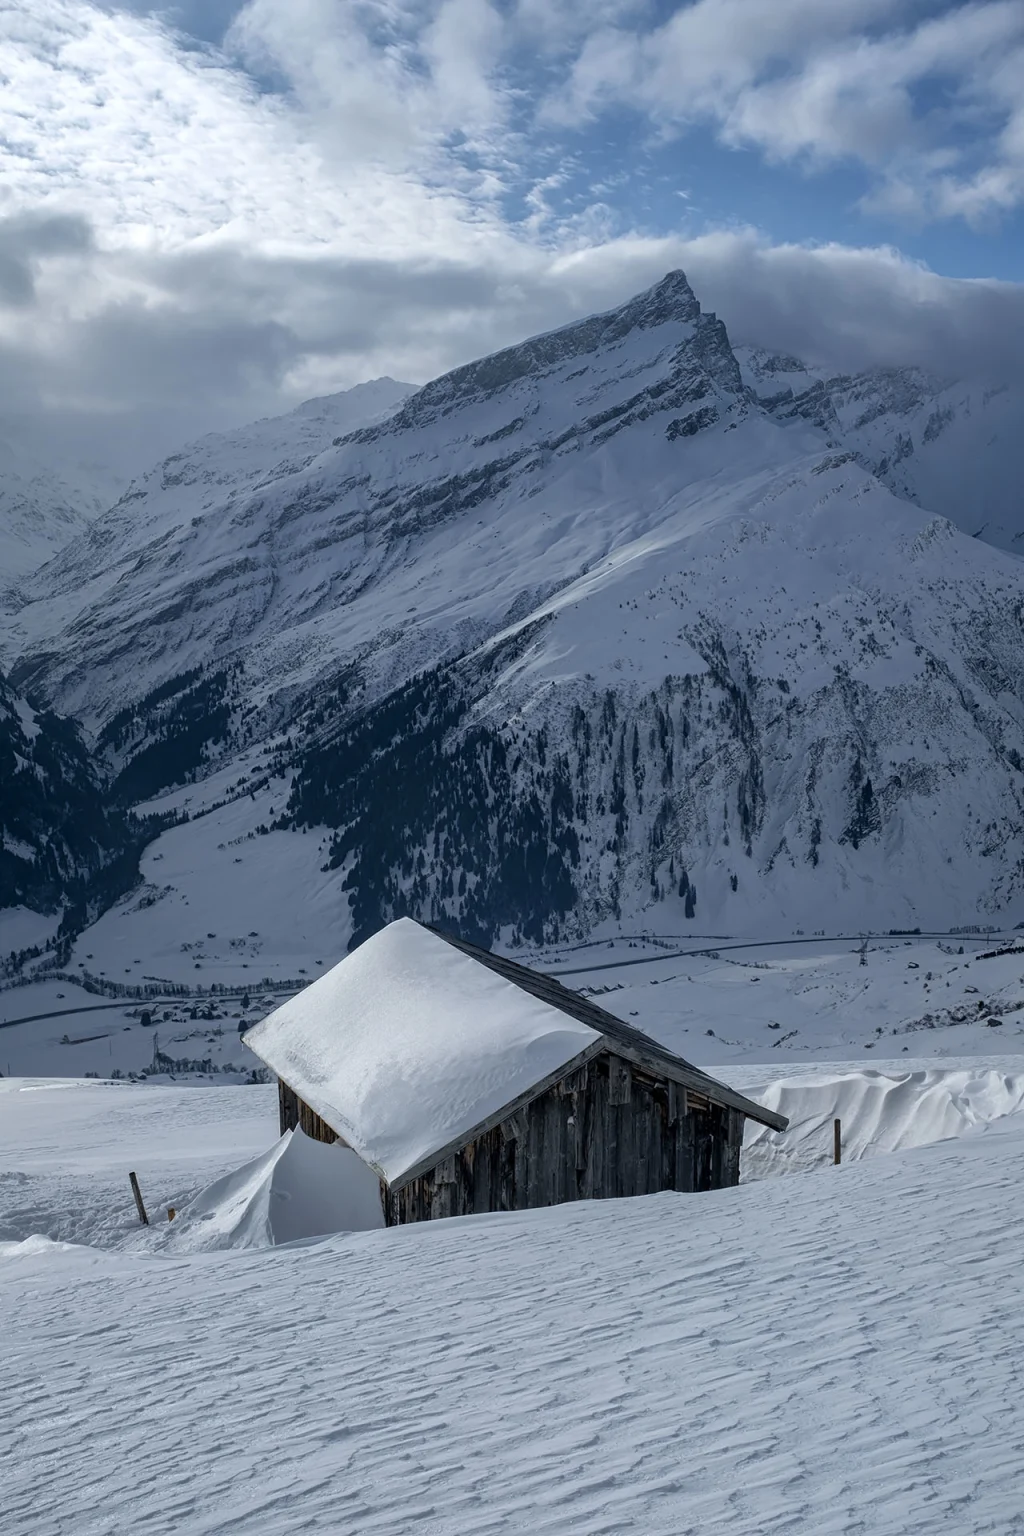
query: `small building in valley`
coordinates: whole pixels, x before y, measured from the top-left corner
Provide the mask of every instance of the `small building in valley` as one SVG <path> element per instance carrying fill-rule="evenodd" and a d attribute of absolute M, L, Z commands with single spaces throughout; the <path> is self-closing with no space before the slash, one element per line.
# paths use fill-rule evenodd
<path fill-rule="evenodd" d="M 737 1184 L 745 1118 L 782 1131 L 787 1120 L 732 1090 L 553 978 L 404 918 L 388 926 L 244 1035 L 245 1043 L 278 1078 L 281 1132 L 299 1126 L 311 1138 L 348 1145 L 379 1178 L 385 1221 L 390 1225 L 450 1216 L 544 1206 L 581 1199 L 639 1195 L 666 1190 L 701 1191 Z"/>

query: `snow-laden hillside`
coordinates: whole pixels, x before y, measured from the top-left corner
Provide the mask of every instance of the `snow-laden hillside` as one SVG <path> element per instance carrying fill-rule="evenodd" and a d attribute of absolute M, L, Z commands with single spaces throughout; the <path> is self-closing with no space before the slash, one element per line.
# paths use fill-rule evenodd
<path fill-rule="evenodd" d="M 100 533 L 108 549 L 127 541 L 140 547 L 165 534 L 190 517 L 214 509 L 228 508 L 266 482 L 302 472 L 339 437 L 389 418 L 414 391 L 414 387 L 383 376 L 335 394 L 307 400 L 283 416 L 262 419 L 229 431 L 208 434 L 165 458 L 152 469 L 130 483 Z M 83 558 L 77 550 L 73 559 Z"/>
<path fill-rule="evenodd" d="M 840 927 L 938 926 L 1024 910 L 1024 629 L 1024 567 L 897 499 L 852 460 L 822 454 L 775 472 L 677 494 L 656 530 L 625 544 L 463 662 L 425 675 L 353 725 L 317 726 L 322 737 L 300 751 L 285 823 L 339 828 L 331 860 L 346 876 L 357 939 L 406 910 L 479 935 L 532 939 L 612 921 L 673 929 L 693 919 L 716 930 L 766 933 L 816 925 L 822 910 Z"/>
<path fill-rule="evenodd" d="M 37 569 L 79 534 L 117 499 L 123 484 L 114 473 L 97 466 L 65 464 L 58 458 L 43 462 L 19 444 L 0 421 L 0 590 Z"/>
<path fill-rule="evenodd" d="M 0 595 L 0 610 L 7 627 L 12 615 L 33 609 L 40 592 L 56 597 L 47 608 L 48 620 L 59 628 L 76 617 L 84 604 L 101 599 L 134 551 L 169 548 L 198 515 L 213 511 L 215 519 L 242 498 L 252 495 L 264 481 L 300 473 L 337 438 L 363 426 L 386 419 L 414 391 L 412 386 L 382 377 L 339 393 L 306 401 L 285 416 L 264 419 L 227 432 L 210 434 L 174 453 L 93 509 L 94 513 L 109 507 L 105 517 L 72 520 L 46 543 L 38 540 L 31 547 L 39 555 L 11 565 L 11 575 L 23 578 L 12 592 Z M 23 579 L 58 551 L 64 552 L 37 582 Z M 137 594 L 144 603 L 152 595 L 140 570 Z M 0 456 L 0 514 L 4 504 L 3 460 Z M 145 692 L 145 688 L 128 687 L 123 696 Z M 46 625 L 34 632 L 46 642 Z M 15 621 L 12 634 L 20 636 L 21 628 Z M 14 648 L 0 641 L 6 655 Z M 8 520 L 13 530 L 22 525 Z"/>
<path fill-rule="evenodd" d="M 7 646 L 19 648 L 16 678 L 90 720 L 102 720 L 188 669 L 245 655 L 244 701 L 251 703 L 360 663 L 373 693 L 406 680 L 412 671 L 485 638 L 615 548 L 660 524 L 672 494 L 710 478 L 774 465 L 794 452 L 792 436 L 748 403 L 723 325 L 701 310 L 682 274 L 674 274 L 629 305 L 448 374 L 417 393 L 388 421 L 353 433 L 303 466 L 286 463 L 237 495 L 233 479 L 214 497 L 207 483 L 178 486 L 153 521 L 130 507 L 116 508 L 24 591 L 28 603 L 6 623 Z"/>
<path fill-rule="evenodd" d="M 997 381 L 974 383 L 937 378 L 918 368 L 879 368 L 844 376 L 751 346 L 735 349 L 745 382 L 780 423 L 813 423 L 834 446 L 856 451 L 865 465 L 898 495 L 949 518 L 966 533 L 1019 555 L 1024 553 L 1024 500 L 1020 490 L 1024 464 L 1024 393 Z"/>
<path fill-rule="evenodd" d="M 407 911 L 487 941 L 537 942 L 629 924 L 765 933 L 813 927 L 824 910 L 832 927 L 940 926 L 1024 915 L 1024 565 L 926 509 L 893 492 L 893 464 L 870 459 L 902 408 L 898 378 L 818 384 L 798 362 L 734 350 L 677 272 L 621 308 L 520 345 L 427 384 L 385 419 L 327 441 L 321 419 L 301 452 L 280 453 L 299 416 L 233 437 L 207 440 L 149 478 L 21 589 L 23 605 L 3 618 L 6 643 L 20 654 L 12 676 L 94 724 L 119 804 L 150 800 L 215 770 L 221 789 L 198 799 L 223 823 L 224 800 L 242 802 L 253 868 L 273 880 L 278 840 L 305 833 L 344 912 L 346 942 Z M 212 846 L 198 857 L 197 888 L 216 862 Z"/>
<path fill-rule="evenodd" d="M 273 1092 L 34 1086 L 0 1122 L 17 1146 L 3 1145 L 0 1231 L 37 1234 L 0 1244 L 0 1304 L 5 1322 L 4 1513 L 9 1536 L 214 1533 L 277 1536 L 302 1530 L 471 1536 L 581 1532 L 618 1536 L 829 1536 L 860 1530 L 886 1536 L 1010 1534 L 1019 1525 L 1024 1383 L 1017 1338 L 1024 1237 L 1019 1192 L 1024 1166 L 1019 1113 L 944 1144 L 696 1196 L 663 1195 L 353 1234 L 262 1251 L 191 1254 L 164 1209 L 198 1178 L 246 1160 L 273 1140 Z M 137 1226 L 126 1174 L 137 1169 L 155 1225 Z M 119 1247 L 72 1246 L 75 1237 Z"/>

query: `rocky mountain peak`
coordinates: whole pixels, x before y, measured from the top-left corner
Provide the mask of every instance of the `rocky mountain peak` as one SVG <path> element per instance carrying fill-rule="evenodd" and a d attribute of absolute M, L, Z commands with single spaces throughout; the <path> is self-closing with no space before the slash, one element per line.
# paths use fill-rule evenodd
<path fill-rule="evenodd" d="M 413 425 L 472 400 L 491 395 L 528 377 L 544 375 L 574 359 L 583 358 L 623 341 L 633 332 L 671 326 L 705 327 L 725 337 L 724 328 L 714 315 L 704 315 L 683 271 L 668 272 L 659 282 L 622 305 L 540 335 L 456 369 L 427 384 L 407 404 L 397 418 L 402 425 Z"/>
<path fill-rule="evenodd" d="M 692 289 L 684 272 L 679 268 L 666 274 L 661 280 L 623 305 L 617 312 L 622 330 L 643 329 L 675 321 L 687 323 L 695 321 L 701 314 L 701 306 Z"/>

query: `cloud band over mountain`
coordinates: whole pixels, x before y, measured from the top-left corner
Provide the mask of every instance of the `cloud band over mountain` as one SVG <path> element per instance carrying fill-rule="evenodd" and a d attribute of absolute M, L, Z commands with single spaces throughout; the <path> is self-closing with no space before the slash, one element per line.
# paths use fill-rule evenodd
<path fill-rule="evenodd" d="M 873 0 L 745 6 L 740 28 L 734 0 L 701 0 L 692 6 L 487 4 L 485 0 L 353 7 L 257 0 L 241 7 L 183 7 L 176 32 L 142 5 L 115 10 L 78 0 L 39 0 L 2 11 L 4 189 L 0 206 L 0 414 L 36 437 L 59 432 L 135 468 L 194 431 L 229 425 L 382 372 L 420 382 L 483 351 L 621 301 L 671 266 L 683 265 L 738 338 L 793 348 L 840 367 L 913 361 L 954 376 L 1016 377 L 1024 336 L 1024 296 L 1015 282 L 947 278 L 877 238 L 803 239 L 685 191 L 689 175 L 699 176 L 700 133 L 714 143 L 718 178 L 752 155 L 820 177 L 826 165 L 857 165 L 857 202 L 918 219 L 1015 217 L 1020 198 L 1024 19 L 1015 4 L 880 6 Z M 637 146 L 630 172 L 611 173 L 597 143 L 618 131 Z M 702 91 L 666 91 L 670 60 L 704 70 Z M 658 146 L 670 141 L 678 171 L 667 191 Z M 991 86 L 984 114 L 976 104 L 982 78 Z M 218 35 L 198 37 L 203 17 Z"/>

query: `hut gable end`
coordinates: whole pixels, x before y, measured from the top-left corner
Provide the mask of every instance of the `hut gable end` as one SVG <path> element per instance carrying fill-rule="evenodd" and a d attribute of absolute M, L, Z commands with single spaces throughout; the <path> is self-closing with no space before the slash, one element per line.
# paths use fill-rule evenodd
<path fill-rule="evenodd" d="M 737 1183 L 744 1117 L 737 1111 L 705 1099 L 605 1048 L 547 1086 L 545 1090 L 494 1124 L 483 1127 L 455 1151 L 449 1152 L 430 1169 L 418 1170 L 389 1190 L 384 1204 L 391 1225 L 482 1212 L 534 1208 L 585 1199 L 634 1196 L 664 1191 L 695 1192 Z"/>

